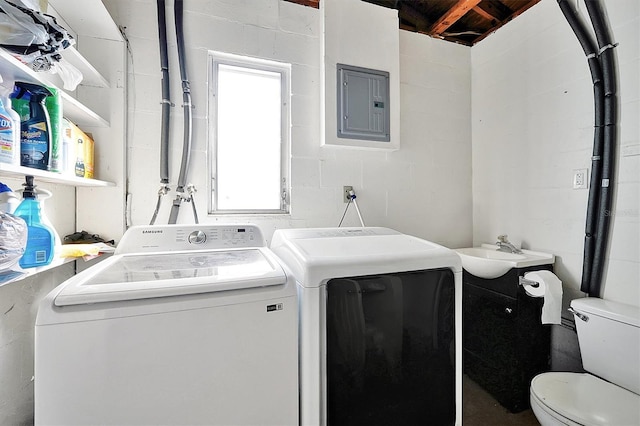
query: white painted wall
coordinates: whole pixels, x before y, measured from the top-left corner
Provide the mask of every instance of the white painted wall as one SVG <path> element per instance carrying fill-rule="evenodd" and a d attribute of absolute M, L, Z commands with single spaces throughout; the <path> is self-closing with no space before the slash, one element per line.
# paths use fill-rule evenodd
<path fill-rule="evenodd" d="M 344 211 L 342 185 L 353 185 L 366 225 L 390 227 L 450 246 L 462 246 L 471 244 L 470 49 L 402 31 L 399 36 L 400 88 L 400 108 L 403 112 L 399 130 L 402 145 L 400 151 L 388 152 L 321 146 L 321 79 L 322 11 L 279 0 L 215 0 L 185 2 L 185 34 L 189 69 L 194 105 L 194 149 L 190 179 L 198 187 L 197 206 L 201 222 L 253 222 L 262 226 L 268 239 L 277 227 L 337 226 Z M 206 112 L 207 68 L 206 58 L 208 49 L 292 63 L 292 106 L 291 215 L 267 217 L 207 216 Z M 132 195 L 132 224 L 147 224 L 152 216 L 159 186 L 160 92 L 160 73 L 156 21 L 156 2 L 152 0 L 107 0 L 106 4 L 117 22 L 125 27 L 133 58 L 129 65 L 129 117 L 131 126 L 129 153 L 129 191 Z M 177 178 L 182 142 L 181 90 L 179 84 L 174 32 L 171 24 L 169 33 L 172 100 L 176 105 L 172 112 L 170 172 L 174 185 Z M 166 198 L 157 223 L 167 223 L 171 196 Z M 188 205 L 180 212 L 179 223 L 192 223 L 191 211 Z M 355 210 L 351 207 L 343 225 L 359 225 Z M 399 40 L 395 28 L 389 38 Z M 372 24 L 365 15 L 361 24 Z"/>
<path fill-rule="evenodd" d="M 582 269 L 582 254 L 588 189 L 572 190 L 573 169 L 590 168 L 593 137 L 593 90 L 586 59 L 580 46 L 554 0 L 543 1 L 471 49 L 472 83 L 473 189 L 473 239 L 475 244 L 495 241 L 497 235 L 505 233 L 513 240 L 530 249 L 554 253 L 557 257 L 555 272 L 565 284 L 565 300 L 578 296 Z M 604 298 L 640 305 L 640 231 L 639 220 L 640 168 L 639 144 L 640 92 L 640 3 L 636 0 L 605 1 L 613 32 L 619 69 L 619 99 L 620 111 L 618 173 L 615 186 L 617 195 L 613 209 L 611 246 L 605 272 Z M 587 12 L 580 1 L 582 14 Z"/>
<path fill-rule="evenodd" d="M 571 189 L 572 170 L 590 166 L 592 123 L 591 87 L 585 58 L 553 0 L 546 0 L 471 49 L 400 30 L 399 35 L 400 108 L 400 151 L 388 152 L 321 147 L 321 11 L 277 0 L 212 0 L 186 2 L 185 26 L 195 111 L 192 181 L 199 187 L 198 209 L 202 222 L 252 221 L 262 226 L 269 237 L 277 227 L 336 226 L 343 212 L 342 185 L 354 185 L 366 224 L 387 226 L 456 248 L 494 240 L 499 233 L 507 233 L 526 247 L 558 254 L 556 269 L 568 290 L 577 290 L 581 270 L 582 240 L 587 191 Z M 288 217 L 207 217 L 206 212 L 206 52 L 211 49 L 293 63 L 292 170 L 292 212 Z M 635 0 L 606 1 L 618 47 L 621 110 L 619 175 L 605 297 L 630 302 L 639 300 L 638 196 L 640 155 L 627 155 L 638 147 L 639 87 L 639 3 Z M 104 0 L 117 22 L 125 27 L 132 48 L 129 60 L 129 121 L 128 173 L 133 225 L 149 223 L 159 185 L 160 79 L 155 0 Z M 4 315 L 0 332 L 0 367 L 4 393 L 0 395 L 0 424 L 28 423 L 32 413 L 29 367 L 32 355 L 28 325 L 35 315 L 33 288 L 28 281 L 1 288 L 0 315 Z M 169 30 L 173 79 L 172 90 L 174 102 L 171 169 L 173 180 L 177 179 L 182 137 L 180 98 L 174 36 Z M 42 292 L 66 278 L 52 271 L 51 276 L 38 276 Z M 188 205 L 181 214 L 180 223 L 192 222 Z M 157 223 L 167 222 L 169 197 Z M 358 225 L 353 209 L 346 217 L 346 225 Z M 67 202 L 71 199 L 61 190 L 56 197 Z M 61 215 L 64 209 L 53 209 L 50 216 Z"/>
<path fill-rule="evenodd" d="M 386 149 L 398 149 L 400 142 L 400 77 L 398 15 L 397 10 L 382 7 L 359 0 L 323 0 L 320 6 L 324 16 L 323 25 L 324 41 L 321 46 L 324 83 L 323 91 L 324 135 L 321 142 L 328 145 L 372 147 Z M 389 101 L 388 105 L 390 116 L 390 139 L 387 143 L 355 139 L 337 138 L 337 64 L 342 64 L 389 72 Z"/>
<path fill-rule="evenodd" d="M 453 247 L 468 246 L 471 242 L 471 190 L 470 49 L 423 36 L 394 29 L 389 36 L 399 44 L 399 72 L 400 126 L 401 150 L 389 152 L 321 146 L 321 11 L 278 0 L 210 0 L 186 2 L 185 22 L 188 63 L 195 107 L 194 144 L 191 179 L 199 188 L 197 208 L 202 222 L 255 222 L 263 228 L 268 239 L 277 227 L 336 226 L 343 214 L 342 185 L 352 185 L 356 189 L 360 208 L 367 225 L 389 227 Z M 211 49 L 292 63 L 292 214 L 273 217 L 206 217 L 206 131 L 207 51 Z M 130 43 L 128 100 L 129 142 L 127 149 L 128 192 L 132 195 L 131 214 L 133 224 L 147 224 L 152 215 L 159 186 L 160 77 L 155 0 L 104 0 L 117 23 L 124 26 Z M 0 424 L 32 424 L 33 415 L 33 326 L 39 301 L 53 288 L 73 274 L 72 264 L 0 288 Z M 119 229 L 120 210 L 104 220 L 105 211 L 120 200 L 120 189 L 80 190 L 85 200 L 93 200 L 94 209 L 83 209 L 77 220 L 89 230 L 117 240 L 108 230 Z M 182 108 L 173 29 L 169 30 L 173 101 L 171 168 L 173 182 L 177 179 L 182 143 Z M 54 192 L 54 199 L 46 203 L 46 211 L 62 236 L 75 231 L 76 216 L 68 213 L 75 204 L 75 190 L 61 185 L 41 184 Z M 115 98 L 122 100 L 120 78 L 114 70 L 116 96 L 109 103 L 94 95 L 92 105 L 120 128 L 123 124 Z M 117 152 L 100 155 L 100 177 L 119 182 L 123 165 L 112 161 Z M 157 223 L 167 223 L 171 197 L 167 197 Z M 184 207 L 178 222 L 192 223 L 189 205 Z M 353 207 L 345 219 L 345 225 L 359 225 Z M 98 128 L 104 148 L 109 149 L 110 138 Z M 6 180 L 15 189 L 20 187 L 21 180 Z M 107 58 L 104 50 L 94 58 Z M 93 93 L 87 88 L 87 101 Z M 111 48 L 106 40 L 104 49 Z"/>
<path fill-rule="evenodd" d="M 0 288 L 0 425 L 33 425 L 34 386 L 33 382 L 34 368 L 34 329 L 37 310 L 40 302 L 55 286 L 74 275 L 74 266 L 72 262 L 62 266 L 34 276 L 2 286 Z"/>

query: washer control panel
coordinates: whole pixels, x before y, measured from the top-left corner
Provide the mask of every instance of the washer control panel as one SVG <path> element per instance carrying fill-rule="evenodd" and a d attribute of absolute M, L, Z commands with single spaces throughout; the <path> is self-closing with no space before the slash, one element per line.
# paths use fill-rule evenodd
<path fill-rule="evenodd" d="M 235 248 L 266 247 L 266 243 L 259 228 L 255 225 L 216 225 L 198 224 L 196 225 L 161 225 L 139 226 L 133 227 L 126 231 L 116 249 L 116 254 L 161 251 L 172 251 Z"/>

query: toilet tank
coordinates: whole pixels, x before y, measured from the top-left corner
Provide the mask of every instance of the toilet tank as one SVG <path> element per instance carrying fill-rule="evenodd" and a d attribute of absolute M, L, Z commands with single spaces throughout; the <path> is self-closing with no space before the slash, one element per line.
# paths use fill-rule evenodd
<path fill-rule="evenodd" d="M 596 298 L 585 298 L 572 301 L 571 306 L 575 312 L 575 320 L 584 370 L 640 395 L 640 307 Z"/>

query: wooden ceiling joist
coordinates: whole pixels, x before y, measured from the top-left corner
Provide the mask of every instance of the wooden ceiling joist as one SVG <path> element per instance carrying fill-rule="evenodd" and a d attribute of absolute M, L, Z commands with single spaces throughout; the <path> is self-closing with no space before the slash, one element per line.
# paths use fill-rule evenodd
<path fill-rule="evenodd" d="M 362 1 L 398 11 L 399 25 L 400 29 L 417 32 L 448 41 L 470 46 L 479 42 L 540 1 L 541 0 L 362 0 Z M 317 8 L 322 0 L 281 0 Z M 338 3 L 343 0 L 330 0 Z"/>
<path fill-rule="evenodd" d="M 481 0 L 459 0 L 455 5 L 450 8 L 447 12 L 437 20 L 429 31 L 429 34 L 433 36 L 438 36 L 440 35 L 456 22 L 470 10 L 477 6 Z"/>
<path fill-rule="evenodd" d="M 477 13 L 485 19 L 489 21 L 499 21 L 499 19 L 495 16 L 485 10 L 478 5 L 477 7 L 472 8 L 473 12 Z"/>
<path fill-rule="evenodd" d="M 541 0 L 529 0 L 526 4 L 513 13 L 505 19 L 504 19 L 497 25 L 477 38 L 473 43 L 477 43 L 479 42 L 494 32 L 498 29 L 506 24 L 539 2 Z"/>
<path fill-rule="evenodd" d="M 409 22 L 413 25 L 418 32 L 424 32 L 428 31 L 432 24 L 430 21 L 425 18 L 424 14 L 421 13 L 413 7 L 406 3 L 399 3 L 398 14 L 399 17 Z"/>
<path fill-rule="evenodd" d="M 474 11 L 481 14 L 483 12 L 490 16 L 494 19 L 499 22 L 504 21 L 514 12 L 505 5 L 499 1 L 483 1 L 473 9 Z"/>
<path fill-rule="evenodd" d="M 283 0 L 285 1 L 311 7 L 318 9 L 320 0 Z"/>

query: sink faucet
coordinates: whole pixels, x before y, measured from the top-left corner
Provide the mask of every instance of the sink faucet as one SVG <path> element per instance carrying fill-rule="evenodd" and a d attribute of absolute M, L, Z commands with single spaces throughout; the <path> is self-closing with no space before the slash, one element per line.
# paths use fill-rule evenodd
<path fill-rule="evenodd" d="M 498 250 L 501 251 L 510 253 L 514 253 L 518 254 L 523 252 L 522 251 L 514 246 L 511 242 L 508 241 L 508 236 L 506 235 L 499 235 L 497 238 L 498 240 L 496 244 L 498 246 Z"/>

